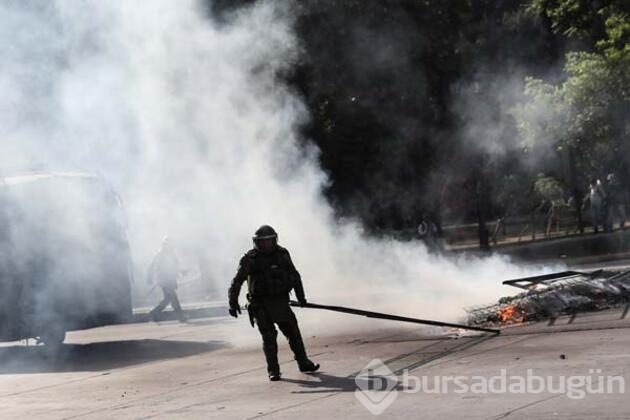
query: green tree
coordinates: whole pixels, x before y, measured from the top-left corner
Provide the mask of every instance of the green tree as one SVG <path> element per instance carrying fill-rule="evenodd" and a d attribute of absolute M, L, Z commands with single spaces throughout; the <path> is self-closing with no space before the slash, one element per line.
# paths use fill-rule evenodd
<path fill-rule="evenodd" d="M 628 141 L 630 120 L 630 14 L 617 11 L 608 16 L 605 23 L 606 37 L 595 42 L 595 51 L 576 51 L 567 53 L 565 68 L 566 79 L 558 85 L 546 83 L 540 79 L 528 78 L 525 85 L 525 92 L 529 99 L 515 108 L 514 112 L 524 144 L 529 150 L 552 147 L 559 151 L 572 147 L 577 153 L 577 165 L 581 171 L 592 173 L 604 170 L 618 170 L 627 165 L 630 157 L 624 154 L 624 143 Z M 564 6 L 580 2 L 566 0 Z M 576 25 L 571 33 L 577 33 L 581 25 Z"/>

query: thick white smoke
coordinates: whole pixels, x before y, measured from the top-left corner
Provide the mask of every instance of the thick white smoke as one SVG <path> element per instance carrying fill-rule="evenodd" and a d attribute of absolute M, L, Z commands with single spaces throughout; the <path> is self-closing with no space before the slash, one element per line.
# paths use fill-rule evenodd
<path fill-rule="evenodd" d="M 252 233 L 260 224 L 269 223 L 279 231 L 281 243 L 289 248 L 305 282 L 308 297 L 314 301 L 343 303 L 413 315 L 453 318 L 462 313 L 462 307 L 493 300 L 503 292 L 498 280 L 526 274 L 501 258 L 449 260 L 428 255 L 422 245 L 364 238 L 357 224 L 336 222 L 320 191 L 327 180 L 317 164 L 316 150 L 304 150 L 297 145 L 296 127 L 308 118 L 302 102 L 276 76 L 278 72 L 291 67 L 299 58 L 299 46 L 293 32 L 291 11 L 277 2 L 263 1 L 237 15 L 232 22 L 220 26 L 208 18 L 202 5 L 193 0 L 111 1 L 88 1 L 61 0 L 45 2 L 6 1 L 0 4 L 0 53 L 4 60 L 0 72 L 0 153 L 5 174 L 16 168 L 40 164 L 55 170 L 70 169 L 101 173 L 122 196 L 128 215 L 130 240 L 138 274 L 142 274 L 165 233 L 171 236 L 180 248 L 194 249 L 210 261 L 210 273 L 218 289 L 226 290 L 241 254 L 250 247 Z"/>

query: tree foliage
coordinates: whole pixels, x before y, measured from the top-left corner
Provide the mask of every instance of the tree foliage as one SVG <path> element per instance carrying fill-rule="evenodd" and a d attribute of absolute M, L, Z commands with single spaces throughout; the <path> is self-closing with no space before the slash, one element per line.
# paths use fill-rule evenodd
<path fill-rule="evenodd" d="M 445 211 L 444 201 L 458 201 L 454 221 L 473 221 L 481 213 L 479 185 L 490 185 L 492 202 L 484 214 L 498 213 L 517 196 L 520 208 L 535 191 L 539 171 L 574 190 L 586 184 L 586 177 L 612 169 L 630 186 L 629 126 L 630 68 L 630 3 L 626 0 L 306 0 L 295 2 L 298 17 L 295 26 L 303 57 L 292 74 L 283 75 L 305 101 L 312 119 L 302 127 L 304 141 L 315 143 L 320 150 L 320 163 L 331 179 L 324 192 L 340 214 L 361 217 L 368 226 L 380 225 L 384 219 L 393 228 L 412 222 L 421 207 L 439 213 Z M 213 16 L 256 1 L 252 0 L 208 0 Z"/>
<path fill-rule="evenodd" d="M 527 78 L 525 90 L 529 100 L 515 108 L 514 112 L 517 118 L 519 130 L 525 145 L 530 148 L 541 147 L 554 147 L 559 150 L 573 147 L 578 157 L 578 166 L 583 172 L 598 176 L 603 171 L 627 171 L 629 160 L 626 147 L 630 133 L 630 15 L 609 4 L 596 12 L 600 16 L 606 14 L 605 36 L 595 42 L 593 51 L 574 51 L 567 53 L 564 70 L 566 77 L 562 83 L 556 84 L 547 83 L 540 79 Z M 580 2 L 566 0 L 553 2 L 557 6 L 549 13 L 557 21 L 556 26 L 565 28 L 568 24 L 566 11 Z M 584 19 L 575 20 L 572 32 L 564 29 L 563 33 L 584 33 Z M 545 3 L 535 0 L 535 4 Z"/>

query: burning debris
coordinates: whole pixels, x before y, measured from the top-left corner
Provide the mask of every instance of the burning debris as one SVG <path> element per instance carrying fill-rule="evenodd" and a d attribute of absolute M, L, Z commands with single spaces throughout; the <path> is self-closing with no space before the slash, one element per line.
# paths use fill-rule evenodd
<path fill-rule="evenodd" d="M 502 298 L 495 304 L 467 309 L 468 317 L 468 324 L 472 326 L 502 326 L 547 320 L 553 320 L 562 315 L 574 315 L 584 312 L 597 311 L 612 308 L 623 304 L 630 305 L 630 271 L 608 271 L 601 270 L 589 273 L 569 271 L 547 275 L 505 281 L 503 284 L 510 285 L 524 290 L 521 294 Z"/>

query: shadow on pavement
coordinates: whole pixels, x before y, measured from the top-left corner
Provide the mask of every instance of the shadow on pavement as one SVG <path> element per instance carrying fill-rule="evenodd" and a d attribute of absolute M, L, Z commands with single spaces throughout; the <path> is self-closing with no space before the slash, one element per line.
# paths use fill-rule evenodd
<path fill-rule="evenodd" d="M 100 371 L 160 360 L 180 358 L 213 351 L 227 347 L 227 343 L 218 341 L 200 342 L 146 339 L 80 344 L 63 344 L 57 352 L 53 353 L 44 346 L 16 346 L 0 347 L 0 375 L 5 374 L 91 371 Z"/>
<path fill-rule="evenodd" d="M 305 390 L 299 391 L 294 391 L 295 394 L 312 394 L 338 392 L 350 392 L 354 393 L 359 388 L 354 377 L 342 377 L 321 373 L 308 374 L 314 380 L 290 379 L 282 379 L 283 382 L 295 384 L 305 388 Z M 396 389 L 400 391 L 404 390 L 403 385 L 399 383 L 392 389 Z"/>

